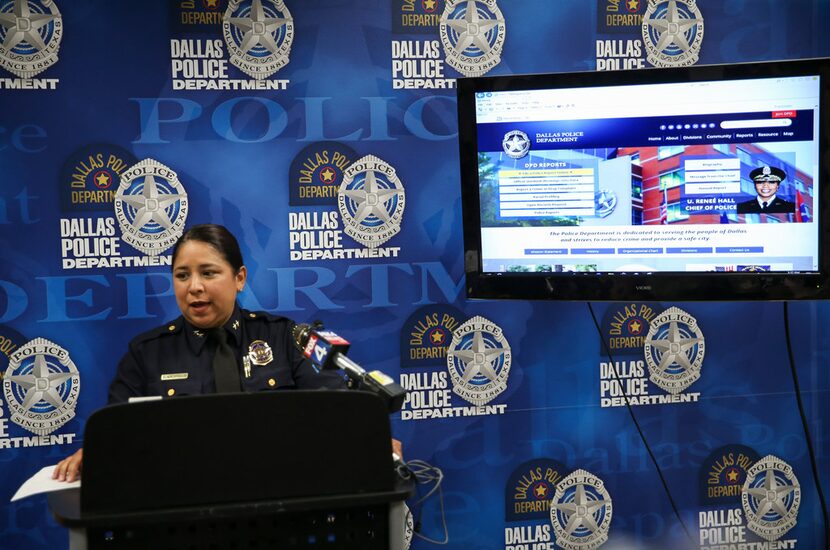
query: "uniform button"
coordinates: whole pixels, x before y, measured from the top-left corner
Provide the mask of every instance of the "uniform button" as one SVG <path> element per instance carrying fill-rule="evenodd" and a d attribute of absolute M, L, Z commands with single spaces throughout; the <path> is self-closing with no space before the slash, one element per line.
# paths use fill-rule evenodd
<path fill-rule="evenodd" d="M 249 317 L 251 318 L 255 318 L 256 316 L 257 315 L 253 313 L 249 313 Z"/>
<path fill-rule="evenodd" d="M 276 385 L 276 383 L 275 379 L 271 378 L 268 381 L 268 385 L 272 387 Z"/>
<path fill-rule="evenodd" d="M 169 327 L 168 325 L 168 330 L 171 331 L 175 330 L 175 325 L 170 325 Z"/>
<path fill-rule="evenodd" d="M 173 396 L 175 393 L 175 389 L 171 388 L 169 390 L 168 388 L 167 395 L 169 396 Z"/>

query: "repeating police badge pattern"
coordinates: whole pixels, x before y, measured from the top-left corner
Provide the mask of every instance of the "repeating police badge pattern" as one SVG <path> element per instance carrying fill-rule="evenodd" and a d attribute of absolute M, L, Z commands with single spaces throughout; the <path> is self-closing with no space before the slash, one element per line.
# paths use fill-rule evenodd
<path fill-rule="evenodd" d="M 7 502 L 25 478 L 77 450 L 87 417 L 105 404 L 107 387 L 130 339 L 179 315 L 172 286 L 170 247 L 180 232 L 197 223 L 223 223 L 239 240 L 249 275 L 239 306 L 310 322 L 315 319 L 352 342 L 348 356 L 368 370 L 380 370 L 408 389 L 403 409 L 391 416 L 393 435 L 404 443 L 407 459 L 422 459 L 442 469 L 449 543 L 452 549 L 681 548 L 693 542 L 708 550 L 814 549 L 823 541 L 818 499 L 789 373 L 781 303 L 595 303 L 599 332 L 585 303 L 466 300 L 464 246 L 455 91 L 457 79 L 475 76 L 609 70 L 830 56 L 830 37 L 820 25 L 830 19 L 830 4 L 715 0 L 391 0 L 387 2 L 272 0 L 175 0 L 137 3 L 100 0 L 0 0 L 0 386 L 0 499 L 0 550 L 52 550 L 66 545 L 66 532 L 53 521 L 42 496 Z M 790 334 L 822 479 L 830 479 L 826 413 L 830 347 L 822 329 L 830 323 L 830 304 L 790 303 Z M 440 539 L 443 533 L 436 497 L 419 504 L 410 499 L 413 550 L 432 546 L 417 535 Z M 601 184 L 592 191 L 596 213 L 607 223 L 636 201 L 643 174 L 628 194 Z M 255 371 L 278 360 L 274 342 L 246 341 L 240 369 Z M 515 132 L 498 151 L 503 166 L 534 156 L 529 140 Z M 631 414 L 640 426 L 681 513 L 675 517 Z M 714 267 L 734 271 L 769 269 L 746 260 Z M 625 89 L 613 100 L 621 106 L 638 102 L 637 91 Z M 232 442 L 232 434 L 215 434 L 217 445 Z"/>
<path fill-rule="evenodd" d="M 704 340 L 695 318 L 677 307 L 671 307 L 653 320 L 646 338 L 644 349 L 645 356 L 652 382 L 667 392 L 674 395 L 678 394 L 690 386 L 699 378 L 705 350 Z"/>
<path fill-rule="evenodd" d="M 283 0 L 231 0 L 223 18 L 223 31 L 224 39 L 230 53 L 230 62 L 243 72 L 255 79 L 260 80 L 267 78 L 288 64 L 291 48 L 294 38 L 294 28 L 293 19 Z"/>
<path fill-rule="evenodd" d="M 338 194 L 338 207 L 345 226 L 345 234 L 369 248 L 375 248 L 383 244 L 399 232 L 405 206 L 405 192 L 394 167 L 371 154 L 355 161 L 344 173 Z"/>
<path fill-rule="evenodd" d="M 692 65 L 698 61 L 704 32 L 704 23 L 702 14 L 695 0 L 649 0 L 648 8 L 643 18 L 642 33 L 649 63 L 658 67 L 671 67 Z"/>
<path fill-rule="evenodd" d="M 75 415 L 75 409 L 80 391 L 80 377 L 79 372 L 66 349 L 44 338 L 36 338 L 17 349 L 9 358 L 9 364 L 3 377 L 3 391 L 5 399 L 12 412 L 11 419 L 17 425 L 37 435 L 45 436 L 57 430 L 69 421 Z"/>
<path fill-rule="evenodd" d="M 59 49 L 63 34 L 63 22 L 61 14 L 55 1 L 51 0 L 7 0 L 0 5 L 0 66 L 21 78 L 28 80 L 46 70 L 57 62 Z"/>
<path fill-rule="evenodd" d="M 500 63 L 506 35 L 505 19 L 495 0 L 448 0 L 440 21 L 441 40 L 444 50 L 447 63 L 464 76 L 481 76 L 487 73 Z"/>
<path fill-rule="evenodd" d="M 122 232 L 122 239 L 139 251 L 152 256 L 157 256 L 171 247 L 182 234 L 188 211 L 187 194 L 174 171 L 161 163 L 151 159 L 145 159 L 126 170 L 122 176 L 114 201 L 115 212 Z"/>
<path fill-rule="evenodd" d="M 484 317 L 476 316 L 462 324 L 453 334 L 453 339 L 447 353 L 447 363 L 453 386 L 453 392 L 474 405 L 485 405 L 494 399 L 506 389 L 512 358 L 510 346 L 500 327 Z"/>
<path fill-rule="evenodd" d="M 748 528 L 761 537 L 769 541 L 777 540 L 795 526 L 801 501 L 801 488 L 791 466 L 782 460 L 772 455 L 767 455 L 754 464 L 747 473 L 742 492 L 742 507 L 747 519 Z"/>
<path fill-rule="evenodd" d="M 608 534 L 613 514 L 613 506 L 612 501 L 603 481 L 586 470 L 578 469 L 567 476 L 559 483 L 551 503 L 550 519 L 554 529 L 556 544 L 566 550 L 592 550 L 598 548 L 608 540 Z"/>

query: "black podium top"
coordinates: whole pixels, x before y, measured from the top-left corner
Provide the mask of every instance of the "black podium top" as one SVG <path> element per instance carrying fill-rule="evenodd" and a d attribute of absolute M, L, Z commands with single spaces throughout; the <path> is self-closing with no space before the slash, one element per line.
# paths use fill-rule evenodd
<path fill-rule="evenodd" d="M 72 526 L 126 515 L 135 520 L 156 517 L 161 513 L 189 516 L 209 514 L 249 514 L 252 508 L 261 512 L 295 510 L 315 507 L 401 500 L 411 493 L 412 486 L 397 479 L 392 463 L 388 414 L 378 397 L 365 392 L 341 390 L 319 390 L 197 396 L 112 406 L 99 410 L 88 419 L 85 432 L 82 489 L 53 493 L 48 500 L 59 522 Z"/>

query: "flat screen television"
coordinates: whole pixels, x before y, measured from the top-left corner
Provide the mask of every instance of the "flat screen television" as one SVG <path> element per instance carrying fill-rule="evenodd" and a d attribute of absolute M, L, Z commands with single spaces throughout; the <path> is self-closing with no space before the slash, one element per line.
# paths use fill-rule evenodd
<path fill-rule="evenodd" d="M 466 282 L 467 296 L 473 298 L 588 300 L 755 300 L 821 299 L 830 296 L 830 252 L 828 243 L 830 164 L 830 59 L 812 59 L 759 63 L 625 71 L 501 76 L 458 79 L 457 89 Z"/>

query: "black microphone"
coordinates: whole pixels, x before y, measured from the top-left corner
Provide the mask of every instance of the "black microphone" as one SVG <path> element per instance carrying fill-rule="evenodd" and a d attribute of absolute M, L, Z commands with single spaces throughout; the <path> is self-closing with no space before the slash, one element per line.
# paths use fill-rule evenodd
<path fill-rule="evenodd" d="M 402 407 L 406 391 L 390 377 L 377 370 L 368 372 L 346 356 L 350 346 L 349 342 L 331 331 L 323 330 L 322 323 L 315 321 L 313 325 L 303 323 L 295 325 L 292 330 L 292 335 L 296 346 L 319 370 L 339 368 L 346 372 L 350 380 L 350 387 L 369 391 L 381 398 L 389 412 L 398 412 Z"/>

